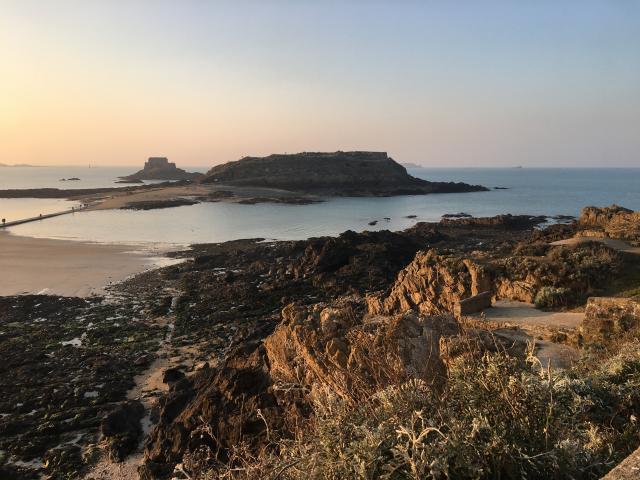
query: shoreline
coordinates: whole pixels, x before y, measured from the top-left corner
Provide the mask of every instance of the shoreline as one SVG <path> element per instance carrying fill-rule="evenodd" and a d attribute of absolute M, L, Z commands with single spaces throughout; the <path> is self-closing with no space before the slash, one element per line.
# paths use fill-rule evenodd
<path fill-rule="evenodd" d="M 140 273 L 170 265 L 179 261 L 164 256 L 170 250 L 154 252 L 146 250 L 139 245 L 107 244 L 14 235 L 7 231 L 0 231 L 0 270 L 3 274 L 0 278 L 0 296 L 7 296 L 31 294 L 41 294 L 77 297 L 86 297 L 103 294 L 108 286 L 121 282 Z"/>

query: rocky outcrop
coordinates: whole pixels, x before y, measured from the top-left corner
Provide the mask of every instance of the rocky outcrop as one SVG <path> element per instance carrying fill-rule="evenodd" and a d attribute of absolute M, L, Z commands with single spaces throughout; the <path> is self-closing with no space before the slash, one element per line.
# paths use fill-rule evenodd
<path fill-rule="evenodd" d="M 357 396 L 358 390 L 369 385 L 389 383 L 402 378 L 419 378 L 429 383 L 442 382 L 444 375 L 444 366 L 439 356 L 440 337 L 459 333 L 457 323 L 450 316 L 428 317 L 411 312 L 389 316 L 375 316 L 363 315 L 363 301 L 359 298 L 347 297 L 328 305 L 318 304 L 308 307 L 290 305 L 282 311 L 283 320 L 265 343 L 272 379 L 281 384 L 296 384 L 299 388 L 312 392 L 317 388 L 329 387 L 331 391 L 349 399 Z"/>
<path fill-rule="evenodd" d="M 182 169 L 176 167 L 176 163 L 170 162 L 164 157 L 150 157 L 145 164 L 143 169 L 129 176 L 120 177 L 121 180 L 129 181 L 142 180 L 195 180 L 203 176 L 199 173 L 189 173 Z"/>
<path fill-rule="evenodd" d="M 601 208 L 590 206 L 583 209 L 579 218 L 580 234 L 584 236 L 601 236 L 619 239 L 636 241 L 640 240 L 640 212 L 636 212 L 614 204 L 608 207 Z"/>
<path fill-rule="evenodd" d="M 585 311 L 585 317 L 581 327 L 581 334 L 586 344 L 601 344 L 605 345 L 613 341 L 618 341 L 629 332 L 640 328 L 640 299 L 635 298 L 617 298 L 593 297 L 588 300 Z"/>
<path fill-rule="evenodd" d="M 399 273 L 396 281 L 387 294 L 374 294 L 367 297 L 369 313 L 376 314 L 404 312 L 412 310 L 429 315 L 451 314 L 460 301 L 480 293 L 493 290 L 493 276 L 489 266 L 482 265 L 471 260 L 454 256 L 448 256 L 438 255 L 434 249 L 417 253 L 413 261 Z"/>
<path fill-rule="evenodd" d="M 594 293 L 593 287 L 611 278 L 619 264 L 617 253 L 605 246 L 588 244 L 577 248 L 555 247 L 542 257 L 511 255 L 501 258 L 485 258 L 455 254 L 440 254 L 433 249 L 419 252 L 408 266 L 399 272 L 395 282 L 387 291 L 370 294 L 367 298 L 369 312 L 373 314 L 393 314 L 414 310 L 427 315 L 452 314 L 463 314 L 466 306 L 468 312 L 479 310 L 483 304 L 488 307 L 490 298 L 513 300 L 536 303 L 539 292 L 557 291 L 563 294 L 553 304 L 554 308 L 565 307 L 581 303 Z M 541 306 L 548 305 L 541 301 Z"/>
<path fill-rule="evenodd" d="M 140 401 L 126 401 L 110 413 L 102 420 L 101 427 L 101 433 L 107 444 L 108 455 L 111 461 L 116 462 L 121 462 L 135 449 L 142 434 L 141 420 L 144 415 L 144 407 Z"/>
<path fill-rule="evenodd" d="M 487 190 L 485 187 L 451 182 L 431 182 L 410 176 L 404 167 L 393 160 L 384 152 L 339 152 L 321 153 L 276 154 L 265 157 L 246 157 L 239 160 L 214 167 L 207 173 L 202 182 L 237 186 L 264 187 L 315 194 L 342 196 L 376 196 L 481 191 Z"/>
<path fill-rule="evenodd" d="M 445 237 L 435 229 L 425 230 L 413 235 L 405 235 L 395 232 L 383 231 L 358 233 L 351 231 L 344 232 L 337 237 L 323 237 L 306 241 L 303 253 L 300 257 L 292 262 L 288 268 L 295 279 L 310 279 L 314 284 L 323 286 L 323 288 L 344 293 L 344 286 L 347 285 L 359 292 L 378 289 L 393 281 L 399 269 L 411 262 L 415 254 L 426 243 L 441 241 Z"/>
<path fill-rule="evenodd" d="M 353 401 L 370 386 L 396 382 L 401 378 L 419 378 L 437 387 L 445 379 L 446 369 L 439 353 L 442 338 L 460 333 L 456 322 L 451 316 L 433 317 L 410 313 L 388 316 L 370 316 L 365 313 L 364 302 L 359 296 L 346 296 L 332 302 L 309 305 L 289 304 L 283 308 L 279 325 L 263 342 L 258 339 L 265 332 L 258 332 L 233 350 L 218 368 L 201 370 L 188 379 L 183 379 L 172 386 L 172 392 L 160 401 L 159 421 L 152 431 L 145 449 L 146 462 L 141 472 L 144 478 L 160 477 L 171 472 L 174 464 L 181 463 L 191 473 L 200 471 L 218 461 L 225 461 L 231 448 L 242 443 L 254 450 L 264 446 L 270 432 L 291 433 L 308 417 L 315 392 L 326 390 Z"/>
<path fill-rule="evenodd" d="M 257 330 L 241 344 L 236 346 L 221 364 L 215 369 L 205 368 L 189 378 L 175 383 L 168 394 L 160 400 L 158 422 L 152 430 L 145 445 L 145 464 L 141 470 L 141 478 L 161 478 L 171 473 L 176 463 L 183 462 L 187 469 L 194 470 L 202 463 L 217 458 L 224 461 L 226 453 L 234 445 L 245 442 L 253 449 L 263 442 L 268 428 L 282 428 L 283 412 L 272 391 L 268 363 L 262 339 L 266 332 Z"/>
<path fill-rule="evenodd" d="M 455 225 L 495 227 L 501 227 L 514 230 L 526 230 L 534 227 L 547 221 L 548 217 L 544 216 L 516 215 L 507 214 L 490 217 L 474 217 L 464 214 L 456 214 L 443 217 L 440 223 L 443 225 Z"/>

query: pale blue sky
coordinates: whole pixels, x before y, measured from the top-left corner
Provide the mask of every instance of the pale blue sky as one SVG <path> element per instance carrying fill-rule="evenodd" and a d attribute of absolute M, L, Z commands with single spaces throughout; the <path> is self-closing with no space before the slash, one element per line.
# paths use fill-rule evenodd
<path fill-rule="evenodd" d="M 364 149 L 388 151 L 397 160 L 436 166 L 640 166 L 640 2 L 636 1 L 313 1 L 129 1 L 0 0 L 0 104 L 0 162 L 135 164 L 152 155 L 165 155 L 185 165 L 210 165 L 251 155 L 308 150 Z"/>

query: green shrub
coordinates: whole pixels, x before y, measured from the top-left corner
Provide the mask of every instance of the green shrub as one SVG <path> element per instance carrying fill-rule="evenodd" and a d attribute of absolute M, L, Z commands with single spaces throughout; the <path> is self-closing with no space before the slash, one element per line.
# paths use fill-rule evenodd
<path fill-rule="evenodd" d="M 640 341 L 628 345 L 606 362 L 584 363 L 576 371 L 554 372 L 546 370 L 533 358 L 526 361 L 501 353 L 487 353 L 479 359 L 468 356 L 459 357 L 450 365 L 449 380 L 444 390 L 436 391 L 420 380 L 411 380 L 399 385 L 388 386 L 360 403 L 347 402 L 328 391 L 320 392 L 316 399 L 313 418 L 291 439 L 279 439 L 258 457 L 244 456 L 237 450 L 231 465 L 220 471 L 209 472 L 208 478 L 255 478 L 301 480 L 324 479 L 440 479 L 599 478 L 640 444 L 640 429 L 635 419 L 640 417 Z"/>
<path fill-rule="evenodd" d="M 553 287 L 548 286 L 540 288 L 536 295 L 534 301 L 536 308 L 550 310 L 565 307 L 571 304 L 573 297 L 573 293 L 571 289 L 562 287 Z"/>

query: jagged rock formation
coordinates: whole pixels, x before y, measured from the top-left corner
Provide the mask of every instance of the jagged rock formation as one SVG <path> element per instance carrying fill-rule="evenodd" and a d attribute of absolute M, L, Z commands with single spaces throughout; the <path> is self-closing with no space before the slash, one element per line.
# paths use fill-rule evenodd
<path fill-rule="evenodd" d="M 201 182 L 240 186 L 265 187 L 294 191 L 327 195 L 348 196 L 386 196 L 395 195 L 483 191 L 488 190 L 482 186 L 448 182 L 431 182 L 410 176 L 404 167 L 393 160 L 384 152 L 339 152 L 321 153 L 276 154 L 265 157 L 248 157 L 214 167 L 207 174 Z"/>
<path fill-rule="evenodd" d="M 196 472 L 213 459 L 225 459 L 231 447 L 245 441 L 253 449 L 265 442 L 270 431 L 291 431 L 308 416 L 314 392 L 324 389 L 353 400 L 372 383 L 390 383 L 402 378 L 419 378 L 436 386 L 444 381 L 446 369 L 439 352 L 443 338 L 459 334 L 459 328 L 452 316 L 432 317 L 411 313 L 382 316 L 365 315 L 363 298 L 349 295 L 328 304 L 320 303 L 308 306 L 289 304 L 281 311 L 282 320 L 273 333 L 262 343 L 254 336 L 249 338 L 228 356 L 219 368 L 204 370 L 172 387 L 171 393 L 161 401 L 159 422 L 150 435 L 145 452 L 147 461 L 142 474 L 152 477 L 170 473 L 173 464 L 180 462 L 191 472 Z"/>
<path fill-rule="evenodd" d="M 511 255 L 499 258 L 483 258 L 454 254 L 444 255 L 432 250 L 418 252 L 412 262 L 398 274 L 396 281 L 387 291 L 372 293 L 367 298 L 369 312 L 373 314 L 384 314 L 414 310 L 424 314 L 435 315 L 462 311 L 460 303 L 485 292 L 497 299 L 515 300 L 533 303 L 544 288 L 563 296 L 558 301 L 565 307 L 584 300 L 592 292 L 591 286 L 610 278 L 617 268 L 618 254 L 609 248 L 598 245 L 586 245 L 579 248 L 557 247 L 544 256 Z"/>
<path fill-rule="evenodd" d="M 145 164 L 143 169 L 129 176 L 120 177 L 120 179 L 127 181 L 144 180 L 195 180 L 203 176 L 199 173 L 189 173 L 182 169 L 176 167 L 176 163 L 170 162 L 164 157 L 150 157 Z"/>
<path fill-rule="evenodd" d="M 310 392 L 319 387 L 328 387 L 333 392 L 346 398 L 353 398 L 357 390 L 375 379 L 377 383 L 396 381 L 400 378 L 419 378 L 429 383 L 441 382 L 444 376 L 444 366 L 439 356 L 440 338 L 444 335 L 453 335 L 459 332 L 458 326 L 451 316 L 432 317 L 422 316 L 412 312 L 383 316 L 363 315 L 363 300 L 359 297 L 344 297 L 328 305 L 317 304 L 310 307 L 290 305 L 282 311 L 282 321 L 271 336 L 266 339 L 265 344 L 272 379 L 277 383 L 297 386 Z M 387 359 L 386 371 L 379 368 L 380 358 Z"/>
<path fill-rule="evenodd" d="M 536 220 L 504 218 L 473 224 L 419 224 L 404 232 L 346 232 L 339 237 L 267 244 L 240 240 L 217 246 L 196 246 L 194 263 L 175 268 L 185 271 L 180 280 L 184 293 L 177 306 L 181 323 L 176 325 L 176 335 L 212 341 L 218 338 L 215 328 L 229 325 L 238 330 L 236 340 L 217 364 L 194 372 L 170 384 L 170 392 L 159 401 L 158 420 L 146 443 L 143 478 L 168 476 L 177 462 L 193 477 L 213 466 L 227 463 L 234 446 L 242 444 L 252 453 L 268 447 L 273 434 L 292 435 L 309 419 L 313 399 L 327 390 L 349 402 L 366 395 L 368 386 L 415 377 L 437 386 L 458 356 L 481 355 L 488 350 L 506 348 L 501 342 L 523 352 L 524 344 L 509 336 L 493 335 L 451 315 L 460 302 L 487 291 L 494 297 L 532 301 L 543 287 L 566 288 L 577 295 L 590 293 L 592 285 L 604 283 L 615 267 L 617 257 L 605 247 L 591 244 L 569 247 L 538 246 L 550 233 L 533 233 L 522 225 Z"/>
<path fill-rule="evenodd" d="M 640 213 L 614 204 L 608 207 L 601 208 L 590 206 L 583 209 L 579 218 L 579 224 L 582 231 L 580 233 L 585 236 L 601 236 L 619 239 L 636 241 L 640 240 Z"/>
<path fill-rule="evenodd" d="M 413 261 L 399 273 L 396 281 L 387 295 L 374 294 L 368 297 L 368 308 L 371 314 L 377 314 L 415 310 L 423 314 L 434 315 L 452 313 L 456 305 L 459 301 L 480 293 L 493 290 L 492 279 L 487 268 L 471 260 L 458 257 L 439 256 L 433 249 L 425 252 L 418 252 Z"/>

